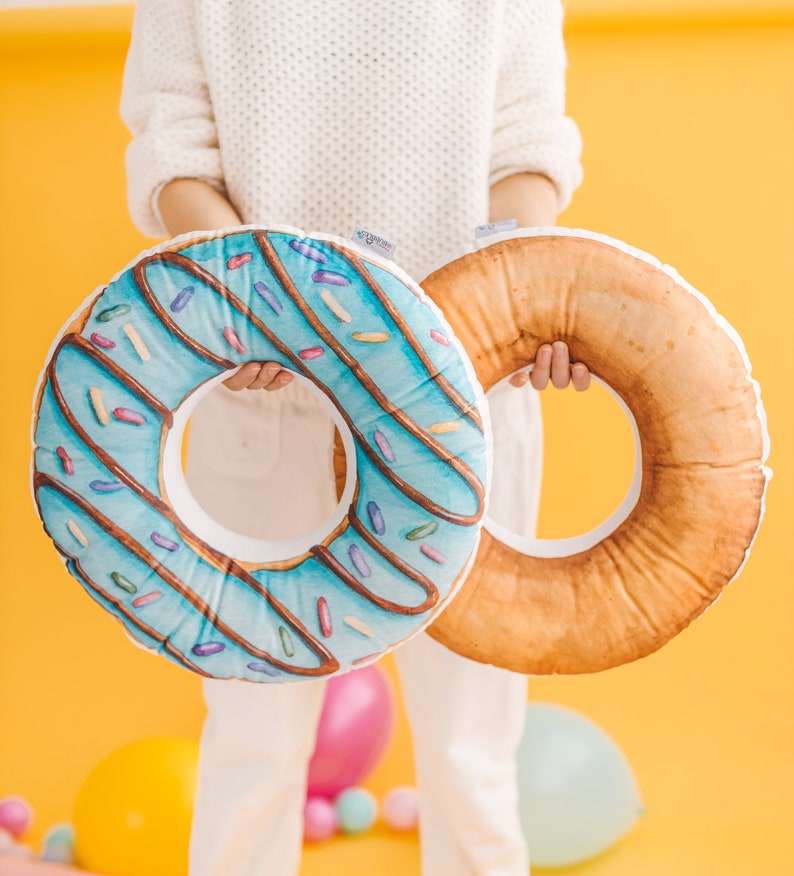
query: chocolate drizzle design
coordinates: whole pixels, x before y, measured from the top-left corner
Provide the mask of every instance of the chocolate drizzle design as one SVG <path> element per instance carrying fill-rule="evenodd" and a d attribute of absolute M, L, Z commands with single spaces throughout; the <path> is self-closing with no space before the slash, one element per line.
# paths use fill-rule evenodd
<path fill-rule="evenodd" d="M 411 323 L 376 280 L 367 261 L 334 241 L 289 244 L 299 262 L 288 267 L 271 238 L 284 241 L 286 233 L 257 230 L 186 242 L 145 255 L 116 279 L 62 335 L 48 362 L 38 400 L 34 494 L 45 527 L 74 577 L 138 639 L 194 672 L 211 677 L 241 677 L 264 681 L 328 675 L 372 659 L 421 627 L 448 598 L 474 550 L 484 507 L 484 486 L 474 469 L 387 396 L 359 358 L 326 326 L 307 298 L 316 289 L 300 273 L 300 258 L 342 261 L 350 280 L 371 297 L 430 387 L 480 436 L 473 457 L 481 471 L 485 468 L 483 425 L 477 405 L 458 389 L 427 353 Z M 335 404 L 361 452 L 380 476 L 424 516 L 451 526 L 450 538 L 462 539 L 465 548 L 457 565 L 442 573 L 420 571 L 423 557 L 409 536 L 389 544 L 381 509 L 374 532 L 372 514 L 359 518 L 360 483 L 343 522 L 302 556 L 249 568 L 205 542 L 175 513 L 164 491 L 162 473 L 146 471 L 152 482 L 129 466 L 125 443 L 107 437 L 113 428 L 143 428 L 159 466 L 162 445 L 174 422 L 174 411 L 202 380 L 252 359 L 240 339 L 242 331 L 257 333 L 287 365 L 307 378 Z M 331 355 L 393 425 L 392 440 L 412 443 L 438 462 L 454 484 L 437 500 L 402 475 L 382 448 L 383 435 L 376 428 L 373 441 L 337 399 L 317 369 Z M 312 579 L 325 576 L 329 595 L 337 587 L 346 617 L 362 614 L 364 627 L 377 627 L 377 617 L 405 618 L 393 632 L 383 632 L 380 649 L 337 654 L 341 632 L 328 637 L 329 601 L 322 595 L 326 628 L 291 608 L 269 586 L 267 577 L 297 572 L 312 563 Z M 144 345 L 133 323 L 123 323 L 125 337 L 134 338 L 141 363 L 130 364 L 109 337 L 113 322 L 127 319 L 155 337 L 159 331 L 188 350 L 206 369 L 190 386 L 164 388 L 143 369 L 158 341 Z M 217 257 L 238 241 L 248 248 L 225 260 L 227 273 L 248 271 L 247 286 L 261 289 L 263 274 L 315 336 L 315 347 L 300 349 L 278 321 L 282 306 L 270 307 L 277 317 L 258 313 L 218 277 Z M 178 560 L 165 560 L 143 545 L 141 530 L 129 531 L 127 517 L 116 518 L 112 497 L 124 488 L 158 521 L 150 541 L 175 557 L 185 547 L 216 582 L 202 594 Z M 216 603 L 221 586 L 261 601 L 270 619 L 265 648 L 235 627 Z M 214 292 L 235 323 L 202 340 L 184 328 L 183 313 L 197 310 L 195 288 Z M 199 631 L 191 648 L 177 642 L 181 612 L 194 614 Z M 183 276 L 193 285 L 179 290 L 169 309 L 164 302 L 163 269 L 166 277 Z M 211 661 L 228 648 L 238 653 L 244 667 L 214 669 Z M 127 563 L 146 570 L 148 592 L 135 597 Z M 78 480 L 88 458 L 96 496 Z M 106 411 L 102 392 L 123 397 L 124 404 Z M 126 571 L 100 574 L 102 557 Z M 92 319 L 103 324 L 101 337 L 89 330 Z M 354 561 L 352 567 L 342 558 L 342 540 Z M 92 387 L 87 405 L 86 374 L 99 385 Z M 428 545 L 423 556 L 443 556 Z M 341 277 L 329 271 L 316 272 L 323 277 Z"/>

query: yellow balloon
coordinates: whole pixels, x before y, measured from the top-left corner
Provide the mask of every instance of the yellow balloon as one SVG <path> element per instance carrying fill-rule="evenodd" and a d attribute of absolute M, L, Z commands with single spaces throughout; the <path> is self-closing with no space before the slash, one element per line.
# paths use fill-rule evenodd
<path fill-rule="evenodd" d="M 196 784 L 198 756 L 198 744 L 192 740 L 171 737 L 140 740 L 122 747 L 101 761 L 89 774 L 77 795 L 74 812 L 75 853 L 78 865 L 90 871 L 115 876 L 186 876 L 190 828 Z"/>

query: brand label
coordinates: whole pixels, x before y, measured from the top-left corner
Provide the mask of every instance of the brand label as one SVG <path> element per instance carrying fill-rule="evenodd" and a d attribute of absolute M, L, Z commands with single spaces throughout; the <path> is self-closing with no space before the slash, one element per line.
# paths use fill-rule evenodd
<path fill-rule="evenodd" d="M 357 226 L 352 236 L 352 240 L 360 246 L 373 251 L 379 255 L 388 259 L 392 259 L 396 248 L 394 243 L 380 236 Z"/>
<path fill-rule="evenodd" d="M 513 231 L 517 229 L 518 223 L 516 219 L 508 219 L 479 226 L 475 230 L 475 237 L 477 239 L 504 232 Z"/>

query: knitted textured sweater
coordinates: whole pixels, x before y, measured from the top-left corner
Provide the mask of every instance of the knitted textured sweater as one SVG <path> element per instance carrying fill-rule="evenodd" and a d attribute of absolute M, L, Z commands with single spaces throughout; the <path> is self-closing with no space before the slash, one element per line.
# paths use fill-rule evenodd
<path fill-rule="evenodd" d="M 156 209 L 157 195 L 166 182 L 179 177 L 202 178 L 227 195 L 245 222 L 289 224 L 306 230 L 348 236 L 358 224 L 395 242 L 397 262 L 418 278 L 465 247 L 476 226 L 488 221 L 488 186 L 515 172 L 542 172 L 555 183 L 561 209 L 581 179 L 579 132 L 564 108 L 566 59 L 562 36 L 562 10 L 559 0 L 396 0 L 383 4 L 351 0 L 138 0 L 122 95 L 122 115 L 134 137 L 127 154 L 130 209 L 138 228 L 157 238 L 167 235 Z"/>

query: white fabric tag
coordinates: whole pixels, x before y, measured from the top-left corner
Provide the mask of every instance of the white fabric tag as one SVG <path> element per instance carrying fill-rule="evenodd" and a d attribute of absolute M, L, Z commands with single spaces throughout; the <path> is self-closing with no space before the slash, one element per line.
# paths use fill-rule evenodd
<path fill-rule="evenodd" d="M 361 227 L 357 226 L 352 236 L 352 240 L 357 244 L 365 249 L 373 251 L 378 255 L 387 259 L 392 259 L 396 248 L 396 245 L 390 241 Z"/>
<path fill-rule="evenodd" d="M 517 229 L 518 223 L 516 219 L 508 219 L 479 226 L 475 230 L 475 238 L 478 239 L 499 233 L 513 231 Z"/>

